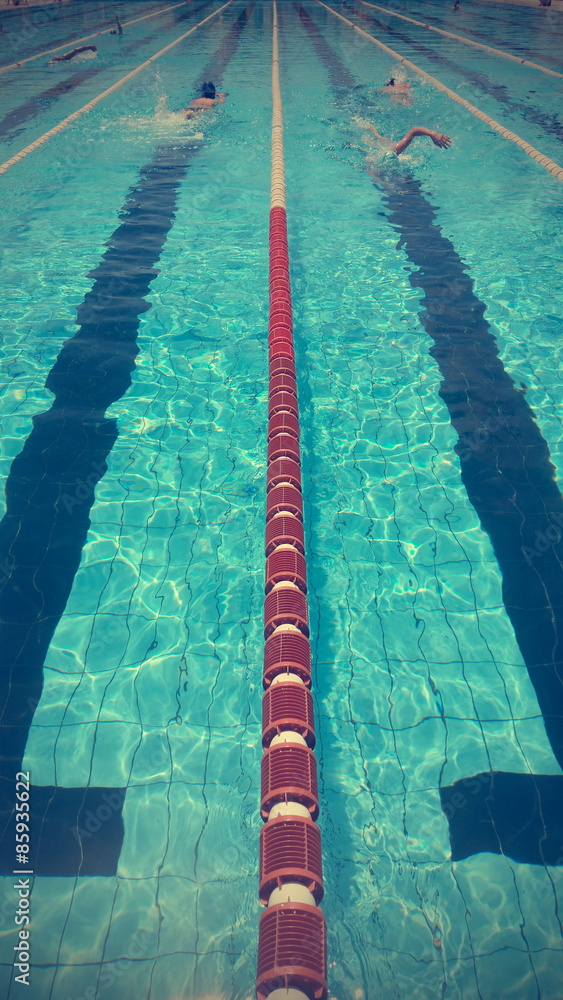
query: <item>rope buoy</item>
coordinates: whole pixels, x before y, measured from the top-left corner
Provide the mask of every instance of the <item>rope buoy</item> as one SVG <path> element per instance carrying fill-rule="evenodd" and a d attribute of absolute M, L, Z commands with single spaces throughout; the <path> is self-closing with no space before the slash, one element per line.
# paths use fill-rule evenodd
<path fill-rule="evenodd" d="M 315 821 L 319 813 L 313 703 L 310 691 L 311 670 L 299 439 L 299 425 L 286 220 L 282 107 L 280 90 L 276 0 L 273 4 L 272 119 L 272 162 L 270 210 L 269 413 L 267 456 L 265 631 L 261 801 L 260 871 L 259 896 L 266 909 L 260 918 L 256 993 L 259 1000 L 326 1000 L 326 922 L 319 905 L 323 895 L 320 831 Z"/>

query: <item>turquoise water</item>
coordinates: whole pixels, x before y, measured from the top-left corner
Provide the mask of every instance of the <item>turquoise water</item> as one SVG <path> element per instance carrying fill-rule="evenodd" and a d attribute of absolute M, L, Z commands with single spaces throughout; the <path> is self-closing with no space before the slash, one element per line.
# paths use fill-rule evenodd
<path fill-rule="evenodd" d="M 3 481 L 32 429 L 32 418 L 52 405 L 45 381 L 65 341 L 76 332 L 76 314 L 140 172 L 160 145 L 200 144 L 186 172 L 140 324 L 131 387 L 109 410 L 119 429 L 90 512 L 91 523 L 70 594 L 45 659 L 44 687 L 30 727 L 23 766 L 36 786 L 126 788 L 123 842 L 115 876 L 35 878 L 31 897 L 32 995 L 56 1000 L 143 997 L 161 1000 L 245 1000 L 253 994 L 257 947 L 263 551 L 266 436 L 271 7 L 256 2 L 222 81 L 230 96 L 227 105 L 188 126 L 177 116 L 222 38 L 244 7 L 239 2 L 3 177 L 4 269 L 7 298 L 0 359 Z M 525 864 L 487 852 L 453 863 L 438 787 L 484 770 L 560 774 L 505 605 L 497 559 L 461 480 L 455 433 L 439 390 L 442 379 L 420 316 L 422 295 L 408 280 L 414 269 L 387 218 L 389 209 L 364 168 L 380 161 L 354 116 L 367 117 L 395 139 L 415 123 L 446 131 L 454 142 L 449 152 L 414 143 L 395 169 L 417 176 L 444 233 L 467 264 L 508 373 L 525 391 L 561 478 L 560 358 L 561 185 L 505 140 L 425 84 L 416 86 L 413 108 L 393 107 L 375 92 L 397 66 L 319 7 L 307 1 L 309 15 L 364 90 L 338 95 L 291 3 L 279 5 L 289 239 L 298 367 L 324 864 L 331 1000 L 374 998 L 559 998 L 562 969 L 561 867 Z M 170 20 L 152 45 L 124 59 L 115 56 L 116 38 L 98 42 L 103 73 L 53 104 L 2 147 L 7 158 L 199 19 L 175 29 Z M 553 79 L 425 33 L 424 45 L 504 84 L 513 98 L 563 117 Z M 561 164 L 561 141 L 463 82 L 458 92 Z M 526 45 L 553 56 L 553 39 L 536 29 L 531 10 L 492 10 L 489 29 L 510 40 L 529 23 Z M 0 977 L 10 999 L 24 990 L 13 981 L 14 878 L 3 878 Z M 23 90 L 9 89 L 9 109 L 75 71 L 35 61 Z M 384 37 L 383 41 L 456 89 L 454 76 Z M 488 15 L 489 5 L 470 3 L 472 22 Z M 144 39 L 150 20 L 131 28 L 126 38 Z M 410 4 L 405 14 L 439 10 L 438 4 Z"/>

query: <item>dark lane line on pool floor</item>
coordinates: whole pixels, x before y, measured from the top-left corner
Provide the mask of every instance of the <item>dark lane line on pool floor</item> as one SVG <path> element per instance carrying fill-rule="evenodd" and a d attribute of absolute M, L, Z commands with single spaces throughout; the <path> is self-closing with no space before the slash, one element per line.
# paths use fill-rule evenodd
<path fill-rule="evenodd" d="M 75 11 L 70 15 L 61 15 L 61 6 L 51 6 L 47 5 L 35 9 L 32 13 L 24 8 L 9 8 L 0 12 L 2 16 L 0 22 L 11 13 L 15 23 L 18 18 L 17 34 L 25 44 L 25 37 L 36 34 L 50 21 L 63 21 L 76 16 Z M 106 17 L 103 21 L 87 27 L 92 32 L 90 37 L 108 30 L 110 26 L 115 26 L 115 14 L 120 13 L 117 6 Z M 8 31 L 2 33 L 12 51 L 12 57 L 18 58 L 16 50 L 22 46 L 16 40 L 12 41 L 12 36 L 16 36 L 16 31 L 11 30 L 12 26 L 8 23 Z M 70 44 L 82 35 L 78 30 L 62 39 L 55 39 L 47 45 L 61 45 Z M 28 49 L 23 56 L 20 52 L 19 58 L 23 60 L 46 49 L 44 43 Z M 79 12 L 80 16 L 89 14 L 80 7 Z M 159 8 L 149 8 L 146 13 L 149 14 Z M 22 14 L 24 18 L 27 13 L 27 19 L 22 21 Z"/>
<path fill-rule="evenodd" d="M 535 108 L 520 101 L 513 99 L 504 85 L 491 82 L 483 73 L 464 69 L 451 60 L 423 44 L 413 40 L 403 33 L 390 28 L 373 15 L 366 14 L 362 11 L 355 11 L 356 16 L 409 45 L 420 54 L 425 56 L 430 61 L 450 70 L 458 76 L 462 76 L 483 92 L 491 96 L 500 103 L 519 114 L 527 121 L 539 125 L 546 134 L 551 135 L 563 143 L 563 124 L 556 115 L 546 114 Z"/>
<path fill-rule="evenodd" d="M 9 132 L 13 131 L 30 118 L 43 113 L 60 97 L 65 96 L 78 86 L 108 68 L 106 64 L 98 64 L 76 73 L 52 86 L 6 114 L 0 121 L 0 138 L 7 140 Z M 121 49 L 119 56 L 132 54 L 158 37 L 157 32 L 133 42 Z M 175 26 L 193 17 L 210 4 L 213 0 L 208 0 L 196 8 L 192 8 L 175 18 Z M 10 139 L 14 139 L 21 133 L 17 131 Z"/>
<path fill-rule="evenodd" d="M 500 16 L 493 15 L 491 0 L 471 0 L 471 11 L 466 7 L 458 11 L 447 22 L 441 17 L 430 15 L 425 11 L 424 16 L 425 22 L 435 21 L 440 26 L 460 33 L 466 30 L 466 16 L 476 19 L 472 23 L 478 23 L 490 25 L 498 25 L 504 29 L 508 28 L 529 32 L 536 31 L 542 33 L 545 29 L 544 17 L 554 12 L 544 11 L 538 6 L 530 8 L 521 7 L 518 13 L 525 16 L 531 12 L 531 16 L 536 18 L 536 12 L 541 20 L 531 21 L 528 17 L 526 23 L 517 24 L 514 20 L 510 23 L 507 17 L 502 17 L 503 6 L 493 8 Z M 554 19 L 551 15 L 550 35 L 557 35 L 560 33 L 553 30 Z M 423 14 L 416 14 L 411 11 L 409 16 L 422 18 Z M 515 11 L 513 6 L 510 12 L 510 17 L 514 16 Z M 490 37 L 495 37 L 491 31 Z M 507 13 L 504 8 L 505 16 Z M 510 44 L 509 40 L 506 44 Z"/>
<path fill-rule="evenodd" d="M 104 412 L 128 390 L 139 349 L 136 342 L 141 315 L 152 307 L 146 300 L 166 238 L 172 228 L 179 190 L 190 161 L 204 143 L 188 139 L 185 144 L 162 145 L 131 186 L 120 221 L 97 268 L 88 275 L 95 281 L 77 311 L 78 332 L 64 344 L 45 384 L 56 397 L 50 410 L 33 417 L 33 427 L 19 455 L 13 461 L 6 483 L 6 513 L 0 524 L 0 651 L 0 872 L 10 874 L 14 867 L 14 781 L 21 767 L 33 715 L 41 697 L 44 661 L 52 638 L 67 603 L 90 525 L 89 512 L 94 502 L 96 485 L 107 470 L 106 459 L 118 436 L 117 422 Z M 29 793 L 32 800 L 29 865 L 39 875 L 110 875 L 116 872 L 123 839 L 122 809 L 126 788 L 73 788 L 34 785 Z M 253 5 L 248 5 L 236 19 L 202 73 L 204 78 L 220 79 L 233 56 Z M 111 816 L 98 823 L 100 812 L 110 809 Z"/>
<path fill-rule="evenodd" d="M 398 246 L 419 270 L 408 273 L 412 287 L 423 291 L 421 322 L 435 344 L 430 350 L 443 378 L 440 391 L 459 439 L 455 447 L 467 496 L 492 544 L 501 571 L 503 601 L 538 700 L 550 744 L 559 765 L 563 767 L 563 648 L 557 636 L 563 636 L 563 502 L 548 449 L 525 397 L 504 369 L 493 334 L 484 317 L 486 307 L 475 295 L 467 267 L 434 221 L 436 212 L 424 196 L 419 181 L 411 176 L 383 188 L 383 198 L 390 210 L 389 221 L 401 237 Z M 485 776 L 465 812 L 466 828 L 459 810 L 449 809 L 457 787 L 439 789 L 450 823 L 453 861 L 484 850 L 507 853 L 516 860 L 528 863 L 563 864 L 563 776 L 494 773 Z M 536 540 L 553 524 L 560 526 L 553 545 L 534 562 Z M 535 801 L 534 818 L 514 808 L 526 799 Z M 512 792 L 513 809 L 507 819 L 504 810 L 508 785 Z M 464 854 L 461 839 L 465 834 L 473 848 Z M 483 826 L 483 810 L 491 817 Z"/>
<path fill-rule="evenodd" d="M 320 617 L 318 594 L 328 574 L 325 559 L 316 553 L 314 543 L 318 528 L 322 526 L 322 510 L 316 502 L 316 483 L 324 468 L 315 443 L 316 411 L 316 398 L 311 389 L 311 377 L 315 368 L 311 364 L 307 337 L 295 315 L 299 312 L 299 282 L 306 280 L 304 263 L 306 259 L 302 242 L 302 228 L 297 213 L 290 212 L 287 219 L 294 318 L 294 340 L 300 420 L 301 457 L 303 480 L 303 496 L 306 512 L 306 544 L 309 571 L 309 615 L 315 623 L 316 640 L 312 645 L 312 665 L 314 684 L 314 711 L 318 721 L 316 737 L 319 791 L 324 801 L 322 808 L 323 850 L 331 853 L 337 878 L 332 887 L 333 905 L 345 907 L 354 893 L 354 836 L 346 810 L 335 809 L 330 799 L 334 792 L 332 778 L 327 778 L 326 764 L 341 757 L 346 768 L 346 757 L 332 719 L 323 714 L 323 701 L 328 695 L 330 684 L 322 653 L 322 668 L 319 663 L 320 631 L 322 627 L 324 650 L 333 648 L 331 641 L 333 608 L 323 609 L 324 618 Z M 278 3 L 279 43 L 283 53 L 283 66 L 288 67 L 293 59 L 287 43 L 293 36 L 295 20 L 288 5 Z M 353 78 L 344 76 L 335 80 L 335 86 L 350 88 L 355 82 Z M 286 196 L 291 200 L 291 187 Z"/>
<path fill-rule="evenodd" d="M 545 63 L 551 63 L 554 68 L 562 70 L 562 60 L 549 55 L 545 53 L 538 53 L 514 42 L 508 42 L 495 37 L 491 39 L 491 35 L 481 31 L 469 28 L 464 24 L 462 29 L 464 34 L 474 36 L 482 41 L 489 46 L 493 45 L 499 49 L 506 48 L 512 53 L 516 53 L 526 59 L 531 59 Z M 424 15 L 424 19 L 429 23 L 433 21 L 437 22 L 441 28 L 442 24 L 437 16 L 428 16 Z M 453 30 L 451 26 L 447 30 Z"/>
<path fill-rule="evenodd" d="M 411 286 L 424 292 L 420 321 L 435 344 L 430 350 L 443 378 L 440 392 L 459 440 L 455 447 L 466 492 L 493 547 L 501 571 L 503 600 L 541 709 L 547 737 L 559 766 L 563 768 L 563 502 L 548 448 L 525 397 L 504 369 L 493 334 L 484 318 L 485 306 L 475 295 L 468 268 L 434 222 L 436 213 L 414 176 L 403 173 L 398 177 L 373 178 L 389 209 L 389 222 L 401 237 L 397 246 L 419 270 L 408 272 Z M 440 789 L 441 803 L 449 823 L 453 861 L 483 851 L 504 853 L 518 861 L 535 864 L 563 864 L 563 775 L 542 775 L 493 772 L 462 780 L 473 782 L 472 793 L 460 804 L 458 783 Z M 342 64 L 306 11 L 297 3 L 300 16 L 331 76 L 333 86 L 354 86 L 353 77 Z M 534 811 L 521 812 L 520 802 L 534 802 Z M 513 806 L 506 816 L 507 798 Z"/>
<path fill-rule="evenodd" d="M 464 25 L 466 15 L 476 19 L 473 23 L 499 24 L 503 28 L 517 29 L 527 31 L 535 30 L 539 32 L 545 31 L 545 15 L 550 18 L 550 33 L 559 34 L 551 31 L 555 19 L 552 12 L 548 10 L 542 10 L 539 6 L 531 7 L 525 6 L 516 11 L 513 4 L 511 11 L 507 13 L 506 8 L 499 6 L 494 7 L 489 0 L 471 0 L 471 9 L 465 8 L 460 22 L 459 15 L 462 11 L 457 11 L 449 21 L 450 27 L 457 23 L 461 30 L 465 30 Z M 519 23 L 513 18 L 520 16 L 524 19 Z M 433 16 L 432 20 L 441 22 L 439 17 Z M 431 20 L 430 16 L 426 16 L 425 21 Z M 440 6 L 436 3 L 435 8 Z"/>

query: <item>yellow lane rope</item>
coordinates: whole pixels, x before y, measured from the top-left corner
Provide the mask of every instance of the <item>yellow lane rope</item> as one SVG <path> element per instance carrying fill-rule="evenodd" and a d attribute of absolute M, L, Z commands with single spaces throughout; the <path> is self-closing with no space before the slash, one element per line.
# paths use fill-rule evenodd
<path fill-rule="evenodd" d="M 76 46 L 88 40 L 110 32 L 115 28 L 108 28 L 76 40 L 65 43 L 55 48 L 43 51 L 33 56 L 28 57 L 12 64 L 0 67 L 0 74 L 12 69 L 20 67 L 26 63 L 61 50 L 69 45 Z M 193 1 L 194 0 L 182 0 L 182 2 L 162 9 L 152 13 L 122 23 L 122 26 L 126 27 L 135 23 L 157 16 Z"/>
<path fill-rule="evenodd" d="M 274 0 L 273 7 L 273 47 L 272 70 L 272 94 L 273 102 L 272 125 L 272 153 L 271 186 L 270 208 L 279 207 L 286 208 L 285 187 L 282 105 L 279 74 L 278 29 L 277 18 L 277 6 Z"/>
<path fill-rule="evenodd" d="M 563 182 L 563 168 L 536 149 L 516 134 L 509 130 L 447 87 L 436 78 L 432 76 L 356 25 L 335 11 L 320 0 L 315 0 L 324 8 L 401 63 L 407 66 L 444 93 L 457 103 L 461 105 L 507 139 L 515 143 L 529 156 L 559 180 Z"/>
<path fill-rule="evenodd" d="M 469 39 L 464 36 L 442 29 L 427 24 L 377 5 L 367 2 L 367 0 L 359 0 L 367 6 L 420 26 L 428 30 L 434 31 L 448 37 L 465 44 L 490 52 L 494 54 L 514 61 L 520 64 L 537 69 L 547 74 L 558 77 L 563 78 L 563 74 L 522 58 L 515 55 Z"/>
<path fill-rule="evenodd" d="M 0 175 L 4 174 L 10 168 L 46 142 L 53 136 L 65 130 L 69 125 L 83 114 L 93 108 L 107 96 L 115 91 L 134 77 L 145 68 L 227 7 L 234 0 L 228 0 L 225 4 L 174 41 L 162 49 L 85 105 L 70 115 L 29 145 L 0 165 Z"/>

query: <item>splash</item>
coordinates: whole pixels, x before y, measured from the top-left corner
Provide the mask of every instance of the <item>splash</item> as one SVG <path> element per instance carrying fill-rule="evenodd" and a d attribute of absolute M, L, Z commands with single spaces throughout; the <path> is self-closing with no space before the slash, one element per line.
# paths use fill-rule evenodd
<path fill-rule="evenodd" d="M 182 110 L 173 111 L 168 108 L 167 101 L 167 95 L 163 93 L 158 98 L 153 112 L 146 114 L 129 114 L 118 119 L 114 119 L 100 125 L 100 131 L 120 129 L 122 139 L 127 142 L 136 142 L 140 137 L 153 136 L 158 139 L 171 140 L 204 140 L 204 132 L 195 130 L 195 123 L 185 118 Z M 199 129 L 203 123 L 198 122 Z"/>

